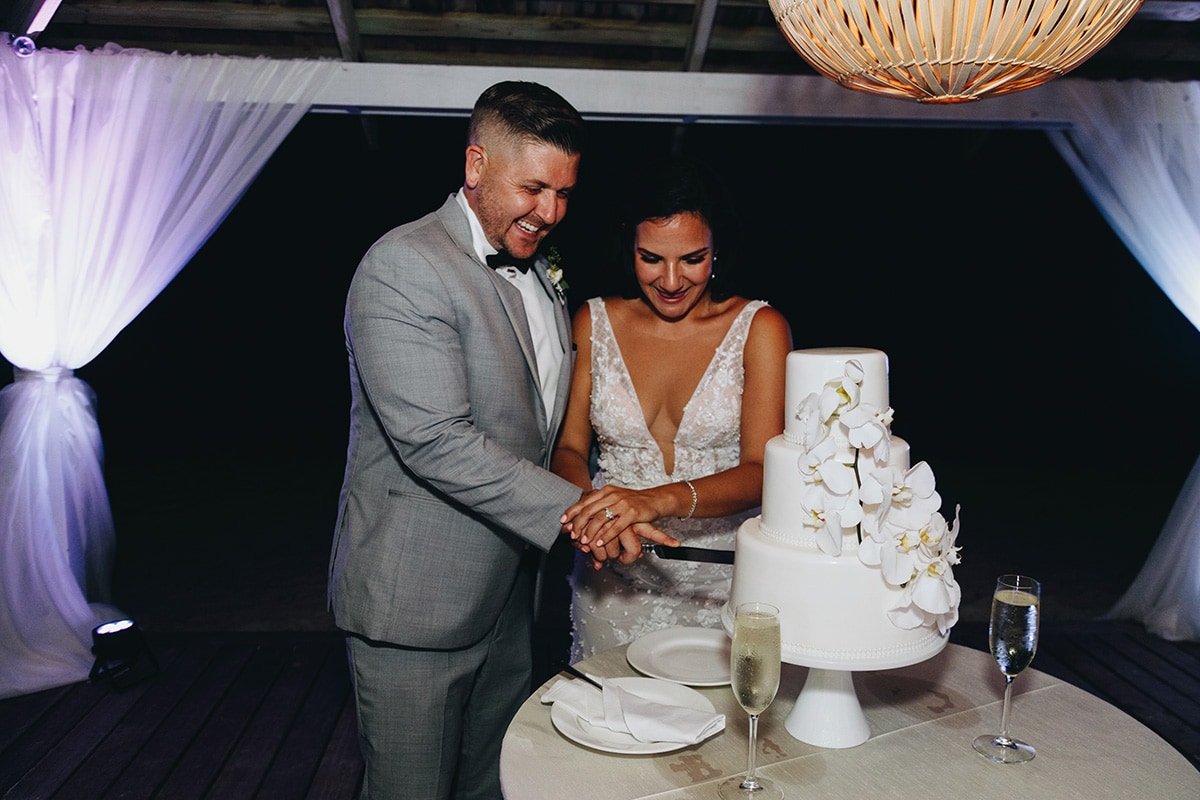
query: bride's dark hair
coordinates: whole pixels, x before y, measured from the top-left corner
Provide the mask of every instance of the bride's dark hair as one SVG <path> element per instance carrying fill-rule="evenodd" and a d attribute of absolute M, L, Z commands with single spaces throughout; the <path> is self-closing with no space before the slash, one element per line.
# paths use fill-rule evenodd
<path fill-rule="evenodd" d="M 704 220 L 712 233 L 714 262 L 709 289 L 712 299 L 719 301 L 738 294 L 736 284 L 740 232 L 739 223 L 716 178 L 709 170 L 685 158 L 673 157 L 658 162 L 639 174 L 625 193 L 625 200 L 619 212 L 615 239 L 616 255 L 623 267 L 622 296 L 635 299 L 641 294 L 634 269 L 634 243 L 637 225 L 647 220 L 663 219 L 683 213 L 694 213 Z"/>

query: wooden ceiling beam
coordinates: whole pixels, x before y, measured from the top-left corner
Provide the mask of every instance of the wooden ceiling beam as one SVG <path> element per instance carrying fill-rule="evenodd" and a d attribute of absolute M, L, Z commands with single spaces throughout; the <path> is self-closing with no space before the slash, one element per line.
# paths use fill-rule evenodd
<path fill-rule="evenodd" d="M 44 30 L 60 5 L 61 0 L 11 0 L 8 10 L 0 14 L 0 30 L 7 31 L 14 36 L 27 35 L 35 37 Z"/>
<path fill-rule="evenodd" d="M 329 15 L 342 59 L 346 61 L 357 62 L 364 62 L 362 43 L 354 8 L 350 0 L 327 0 Z"/>
<path fill-rule="evenodd" d="M 39 47 L 71 48 L 109 42 L 159 51 L 263 56 L 281 58 L 336 58 L 355 63 L 375 63 L 546 66 L 567 68 L 730 73 L 814 74 L 811 68 L 791 49 L 761 0 L 718 0 L 689 0 L 597 0 L 581 5 L 553 5 L 589 17 L 528 13 L 523 0 L 502 4 L 508 13 L 423 12 L 362 5 L 384 0 L 314 0 L 301 6 L 211 0 L 63 0 L 43 34 L 35 39 Z M 1188 22 L 1200 15 L 1200 0 L 1145 0 L 1144 7 L 1110 44 L 1074 71 L 1078 76 L 1200 80 L 1200 22 Z M 14 33 L 27 27 L 20 22 L 59 0 L 14 0 L 0 15 Z"/>
<path fill-rule="evenodd" d="M 80 25 L 98 29 L 102 26 L 227 31 L 234 37 L 257 33 L 287 33 L 299 35 L 337 35 L 340 48 L 345 34 L 350 52 L 370 51 L 374 47 L 386 50 L 386 45 L 359 42 L 356 50 L 352 38 L 370 37 L 430 38 L 508 42 L 524 45 L 535 43 L 629 47 L 676 48 L 683 51 L 694 37 L 692 25 L 680 22 L 645 22 L 621 19 L 596 19 L 455 12 L 437 14 L 379 9 L 360 9 L 345 17 L 347 28 L 339 35 L 332 24 L 333 6 L 343 0 L 330 0 L 330 9 L 257 6 L 229 3 L 131 3 L 104 1 L 62 5 L 55 20 L 59 23 Z M 732 29 L 714 29 L 709 24 L 706 48 L 761 53 L 792 52 L 775 25 Z M 358 37 L 354 37 L 350 25 L 357 29 Z"/>
<path fill-rule="evenodd" d="M 718 0 L 696 0 L 692 26 L 685 51 L 684 62 L 684 71 L 700 71 L 712 36 L 714 23 L 718 4 Z"/>

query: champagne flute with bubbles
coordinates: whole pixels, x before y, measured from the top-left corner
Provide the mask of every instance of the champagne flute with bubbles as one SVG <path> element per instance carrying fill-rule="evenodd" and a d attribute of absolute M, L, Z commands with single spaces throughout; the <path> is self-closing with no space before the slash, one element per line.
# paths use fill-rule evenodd
<path fill-rule="evenodd" d="M 1037 580 L 1022 575 L 1008 574 L 999 577 L 993 594 L 989 630 L 989 642 L 992 653 L 1005 677 L 1005 683 L 1000 730 L 998 735 L 981 735 L 974 740 L 973 746 L 976 751 L 993 761 L 1000 763 L 1022 763 L 1032 760 L 1037 753 L 1032 746 L 1009 735 L 1012 684 L 1015 677 L 1029 665 L 1035 655 L 1038 641 L 1041 588 Z"/>
<path fill-rule="evenodd" d="M 781 670 L 781 647 L 779 611 L 775 606 L 758 602 L 750 602 L 739 605 L 736 610 L 731 650 L 731 684 L 737 702 L 749 716 L 748 766 L 745 776 L 728 779 L 719 786 L 719 795 L 727 800 L 780 800 L 783 796 L 781 789 L 772 782 L 756 776 L 757 725 L 759 717 L 773 701 L 778 690 Z"/>

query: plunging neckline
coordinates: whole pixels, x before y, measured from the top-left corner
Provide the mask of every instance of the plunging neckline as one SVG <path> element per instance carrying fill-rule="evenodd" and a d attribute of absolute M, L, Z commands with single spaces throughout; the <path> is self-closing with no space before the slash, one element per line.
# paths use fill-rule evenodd
<path fill-rule="evenodd" d="M 735 316 L 715 348 L 705 369 L 685 404 L 672 443 L 673 456 L 671 470 L 666 470 L 665 455 L 660 444 L 650 430 L 637 389 L 630 372 L 606 303 L 601 303 L 614 346 L 619 356 L 620 371 L 619 378 L 626 386 L 636 404 L 641 427 L 648 440 L 654 444 L 663 472 L 669 479 L 674 480 L 680 434 L 684 431 L 696 398 L 709 380 L 718 356 L 729 340 L 730 336 L 742 314 L 752 307 L 754 303 L 747 302 Z"/>

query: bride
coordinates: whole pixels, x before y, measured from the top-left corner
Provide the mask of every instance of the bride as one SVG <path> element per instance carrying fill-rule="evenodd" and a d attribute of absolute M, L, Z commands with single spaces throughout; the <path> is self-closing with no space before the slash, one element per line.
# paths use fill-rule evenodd
<path fill-rule="evenodd" d="M 644 185 L 633 190 L 621 230 L 623 249 L 634 283 L 626 297 L 591 298 L 576 314 L 573 325 L 578 355 L 565 421 L 552 461 L 552 469 L 585 489 L 597 489 L 567 510 L 562 519 L 579 549 L 572 579 L 572 662 L 660 629 L 682 626 L 720 627 L 720 610 L 728 599 L 732 566 L 641 557 L 638 529 L 650 524 L 691 546 L 732 550 L 738 525 L 760 511 L 764 444 L 783 429 L 785 360 L 793 345 L 787 319 L 764 301 L 741 298 L 726 287 L 734 273 L 733 241 L 727 213 L 697 167 L 675 158 L 644 176 Z M 593 476 L 588 465 L 593 443 L 599 446 L 598 471 Z"/>

